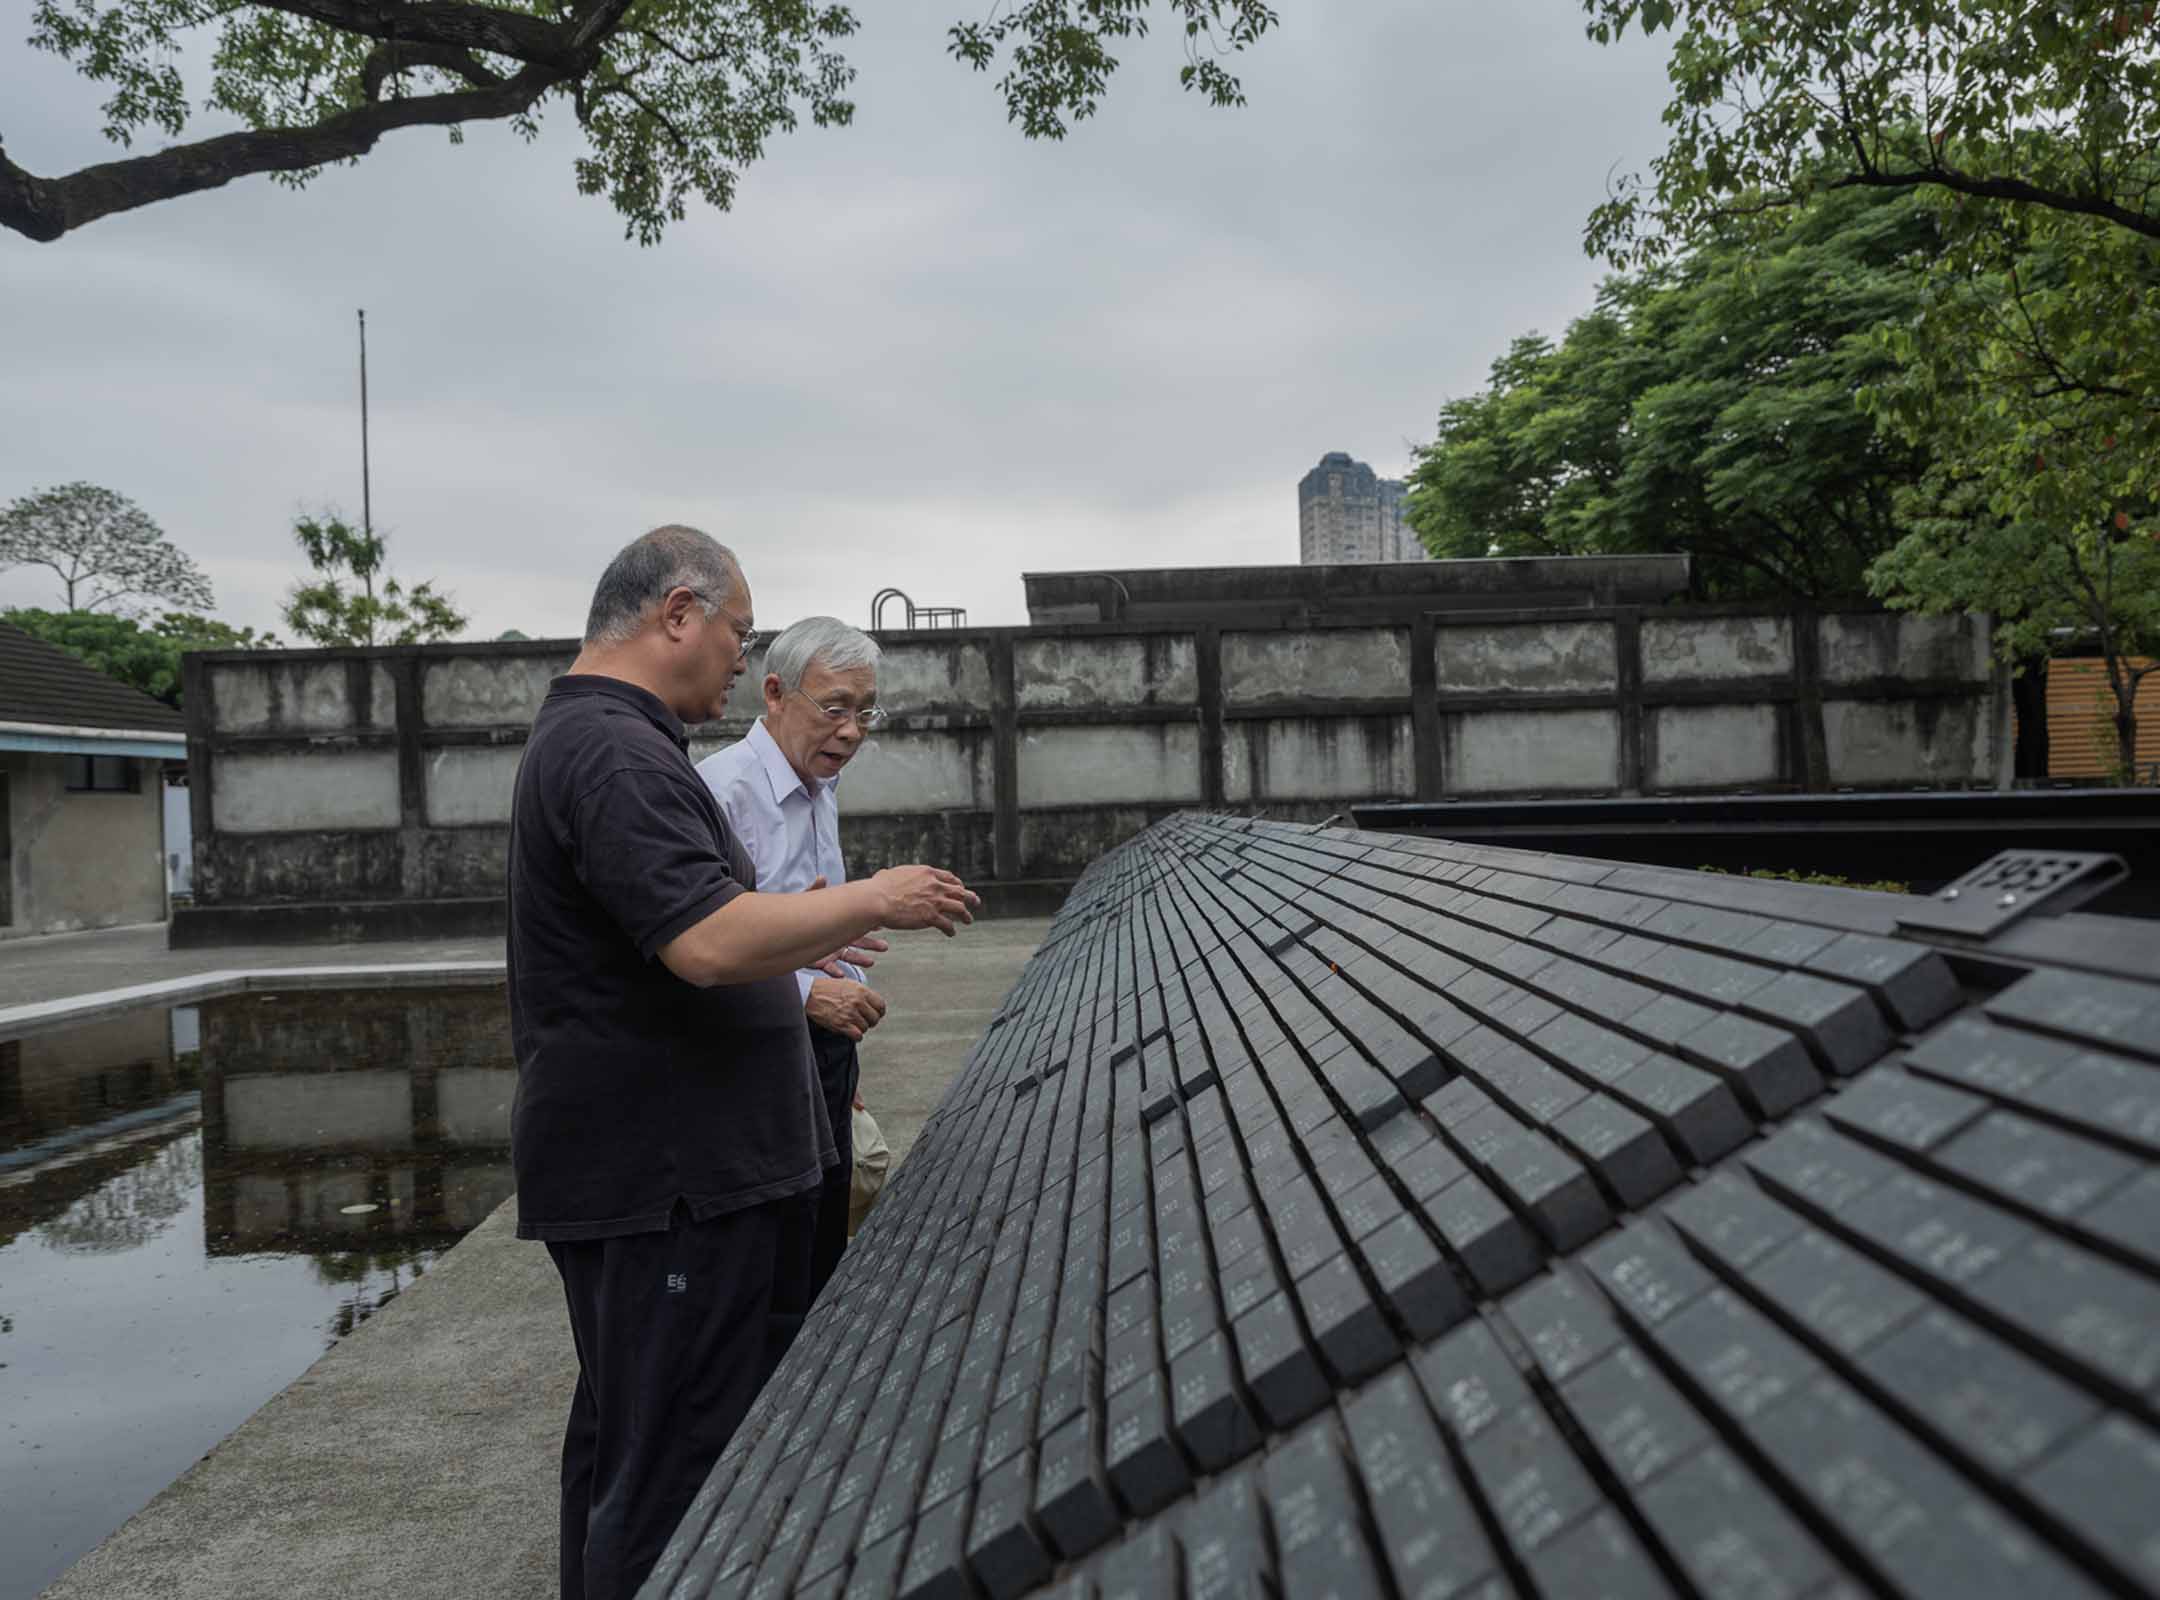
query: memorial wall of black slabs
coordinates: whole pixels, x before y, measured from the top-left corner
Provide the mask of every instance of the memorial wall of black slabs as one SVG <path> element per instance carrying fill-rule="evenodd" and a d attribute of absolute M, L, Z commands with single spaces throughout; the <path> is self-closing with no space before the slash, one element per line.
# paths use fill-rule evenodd
<path fill-rule="evenodd" d="M 2086 917 L 2028 917 L 2007 889 L 1964 939 L 1924 923 L 1928 903 L 1322 828 L 1185 815 L 1107 856 L 1085 877 L 879 1203 L 793 1351 L 697 1499 L 645 1591 L 648 1596 L 1352 1596 L 2067 1597 L 2160 1593 L 2160 926 Z"/>

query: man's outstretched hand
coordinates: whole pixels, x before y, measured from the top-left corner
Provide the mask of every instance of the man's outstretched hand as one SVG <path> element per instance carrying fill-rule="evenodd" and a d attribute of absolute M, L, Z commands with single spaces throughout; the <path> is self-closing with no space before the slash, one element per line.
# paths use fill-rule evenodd
<path fill-rule="evenodd" d="M 810 1022 L 859 1042 L 884 1016 L 887 1004 L 881 996 L 861 983 L 843 978 L 822 977 L 812 981 L 804 1011 Z"/>
<path fill-rule="evenodd" d="M 958 924 L 971 924 L 982 902 L 954 873 L 921 864 L 884 869 L 871 880 L 884 897 L 886 912 L 880 921 L 883 926 L 896 929 L 936 928 L 950 937 L 956 933 Z"/>

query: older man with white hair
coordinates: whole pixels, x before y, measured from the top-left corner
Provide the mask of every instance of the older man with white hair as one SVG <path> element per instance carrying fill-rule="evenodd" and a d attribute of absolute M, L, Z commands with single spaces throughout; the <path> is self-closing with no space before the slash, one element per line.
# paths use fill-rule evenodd
<path fill-rule="evenodd" d="M 754 863 L 760 888 L 788 893 L 847 881 L 839 839 L 838 778 L 886 713 L 876 704 L 879 646 L 868 635 L 832 617 L 809 617 L 776 637 L 764 658 L 763 713 L 743 740 L 701 762 L 698 769 Z M 837 961 L 801 969 L 796 975 L 838 1156 L 820 1191 L 810 1273 L 813 1296 L 830 1279 L 846 1243 L 852 1165 L 851 1112 L 859 1080 L 858 1042 L 882 1019 L 887 1005 L 855 965 Z"/>

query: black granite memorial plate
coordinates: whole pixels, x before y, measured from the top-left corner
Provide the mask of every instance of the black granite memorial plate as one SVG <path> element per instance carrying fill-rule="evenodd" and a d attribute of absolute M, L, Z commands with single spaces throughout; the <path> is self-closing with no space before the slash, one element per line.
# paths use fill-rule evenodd
<path fill-rule="evenodd" d="M 2104 973 L 1900 935 L 1890 901 L 1419 839 L 1188 815 L 1158 825 L 1090 870 L 876 1207 L 796 1346 L 692 1507 L 645 1591 L 648 1596 L 1360 1596 L 2119 1596 L 2160 1590 L 2160 930 L 2121 924 Z"/>

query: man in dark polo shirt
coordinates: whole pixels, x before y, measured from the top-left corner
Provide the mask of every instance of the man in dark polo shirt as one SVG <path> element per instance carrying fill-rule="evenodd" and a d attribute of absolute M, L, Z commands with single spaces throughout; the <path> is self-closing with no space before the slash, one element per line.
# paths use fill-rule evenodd
<path fill-rule="evenodd" d="M 793 973 L 843 951 L 860 963 L 878 927 L 956 929 L 978 902 L 954 875 L 924 865 L 890 869 L 863 881 L 796 894 L 757 894 L 752 866 L 688 758 L 685 725 L 720 716 L 754 638 L 750 589 L 731 553 L 697 530 L 672 525 L 645 535 L 614 558 L 596 589 L 581 653 L 541 706 L 516 779 L 509 856 L 508 976 L 518 1079 L 512 1126 L 521 1237 L 546 1241 L 563 1280 L 580 1369 L 562 1456 L 561 1590 L 574 1600 L 627 1600 L 642 1580 L 807 1311 L 815 1197 L 834 1148 Z"/>

